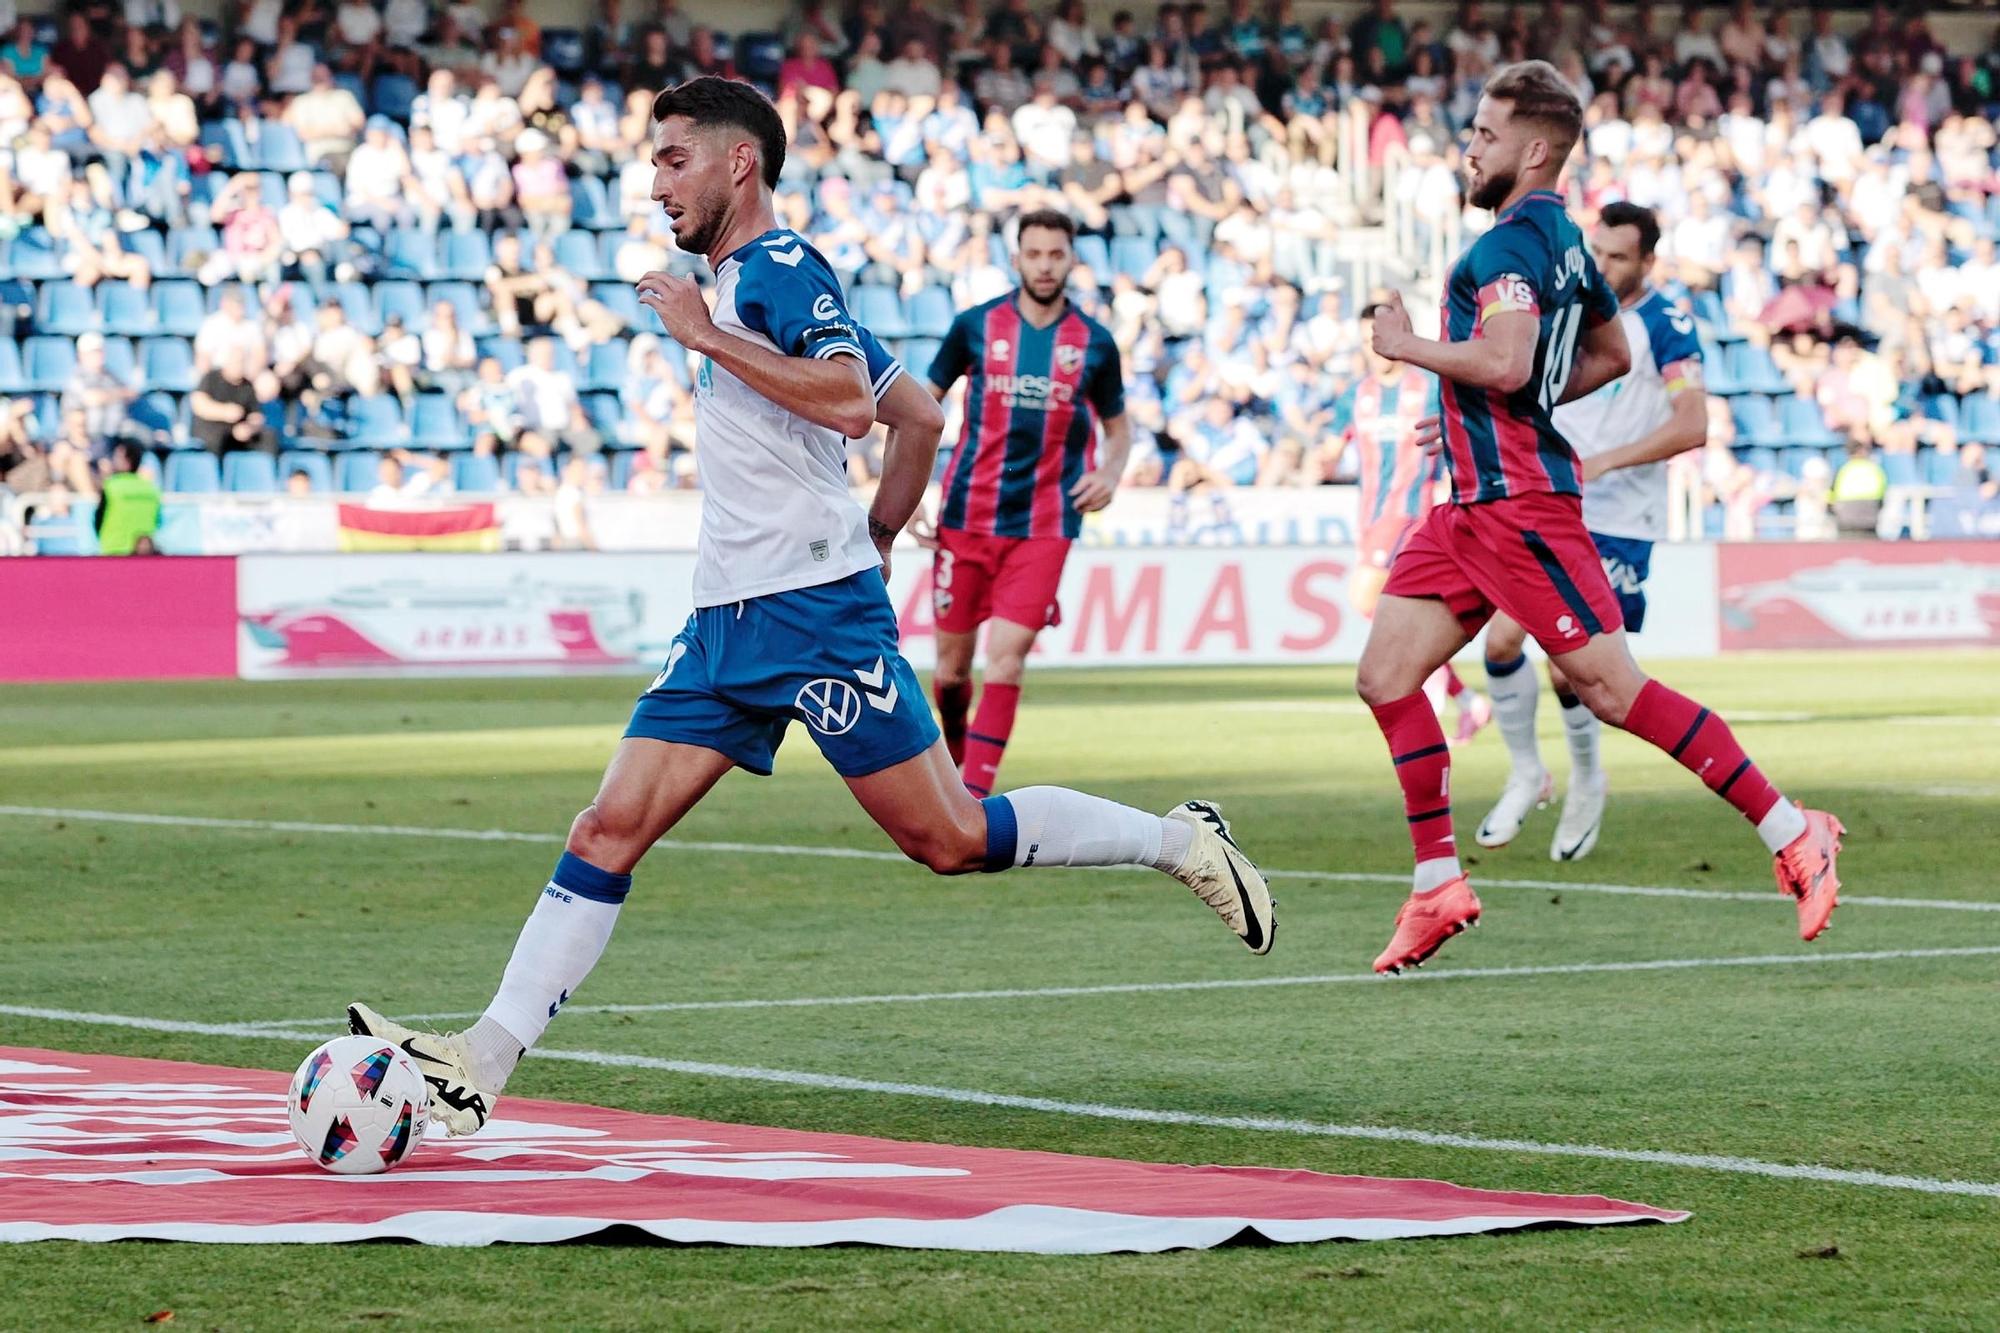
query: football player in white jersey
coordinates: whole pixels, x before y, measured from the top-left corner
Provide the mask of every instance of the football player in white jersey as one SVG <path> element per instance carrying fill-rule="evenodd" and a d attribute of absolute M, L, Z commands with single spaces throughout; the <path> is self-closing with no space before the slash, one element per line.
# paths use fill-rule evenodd
<path fill-rule="evenodd" d="M 1583 459 L 1583 516 L 1620 603 L 1628 632 L 1642 628 L 1652 544 L 1667 537 L 1668 458 L 1705 446 L 1707 423 L 1701 352 L 1693 321 L 1647 282 L 1660 232 L 1652 210 L 1619 201 L 1605 206 L 1590 242 L 1596 263 L 1618 299 L 1633 366 L 1626 375 L 1553 412 L 1554 424 Z M 1523 629 L 1503 613 L 1492 618 L 1484 653 L 1494 712 L 1510 754 L 1511 774 L 1500 798 L 1476 832 L 1481 846 L 1500 847 L 1515 839 L 1529 813 L 1549 803 L 1554 784 L 1540 757 L 1535 734 L 1538 683 L 1525 662 Z M 1607 787 L 1599 758 L 1601 722 L 1571 691 L 1554 662 L 1548 669 L 1560 706 L 1573 767 L 1550 855 L 1556 861 L 1581 859 L 1595 847 L 1602 822 Z"/>
<path fill-rule="evenodd" d="M 653 272 L 637 284 L 641 299 L 680 344 L 699 355 L 696 446 L 704 495 L 694 586 L 696 610 L 636 709 L 593 802 L 573 820 L 565 849 L 521 933 L 492 1004 L 466 1033 L 438 1035 L 400 1026 L 359 1002 L 348 1009 L 351 1029 L 395 1041 L 418 1062 L 433 1090 L 433 1115 L 455 1136 L 479 1129 L 524 1050 L 536 1042 L 603 953 L 639 859 L 733 767 L 766 775 L 789 723 L 800 720 L 861 805 L 906 855 L 943 875 L 1031 866 L 1129 865 L 1156 868 L 1191 888 L 1255 954 L 1269 950 L 1275 924 L 1267 886 L 1211 803 L 1191 800 L 1162 817 L 1067 789 L 1037 786 L 977 800 L 963 786 L 912 670 L 899 654 L 897 621 L 882 577 L 883 553 L 912 515 L 931 472 L 942 421 L 908 417 L 909 386 L 849 318 L 836 274 L 803 238 L 777 225 L 770 198 L 784 161 L 785 133 L 775 107 L 749 84 L 701 77 L 661 93 L 655 103 L 654 191 L 684 251 L 706 255 L 717 274 L 713 311 L 692 279 Z M 853 501 L 846 485 L 845 440 L 866 431 L 879 414 L 897 429 L 870 514 Z"/>

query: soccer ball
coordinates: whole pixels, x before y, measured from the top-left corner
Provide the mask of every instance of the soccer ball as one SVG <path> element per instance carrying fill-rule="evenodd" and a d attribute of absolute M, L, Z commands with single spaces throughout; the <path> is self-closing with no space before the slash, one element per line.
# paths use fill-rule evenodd
<path fill-rule="evenodd" d="M 288 1096 L 289 1127 L 306 1155 L 323 1168 L 339 1174 L 372 1174 L 386 1171 L 408 1157 L 420 1143 L 430 1112 L 429 1089 L 422 1075 L 404 1051 L 379 1038 L 358 1035 L 336 1038 L 312 1051 L 295 1074 Z"/>

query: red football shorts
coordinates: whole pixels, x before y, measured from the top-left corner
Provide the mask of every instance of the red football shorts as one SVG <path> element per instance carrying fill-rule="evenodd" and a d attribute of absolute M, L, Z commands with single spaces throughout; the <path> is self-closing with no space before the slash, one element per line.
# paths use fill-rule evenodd
<path fill-rule="evenodd" d="M 1443 600 L 1469 634 L 1477 632 L 1497 609 L 1513 618 L 1552 655 L 1580 648 L 1593 636 L 1623 628 L 1620 606 L 1603 569 L 1598 552 L 1583 523 L 1579 497 L 1535 492 L 1478 504 L 1447 503 L 1435 507 L 1397 553 L 1383 595 Z"/>
<path fill-rule="evenodd" d="M 989 619 L 1001 619 L 1035 630 L 1060 624 L 1058 590 L 1071 541 L 1066 538 L 1009 538 L 940 528 L 934 560 L 933 591 L 936 626 L 943 633 L 971 633 Z"/>

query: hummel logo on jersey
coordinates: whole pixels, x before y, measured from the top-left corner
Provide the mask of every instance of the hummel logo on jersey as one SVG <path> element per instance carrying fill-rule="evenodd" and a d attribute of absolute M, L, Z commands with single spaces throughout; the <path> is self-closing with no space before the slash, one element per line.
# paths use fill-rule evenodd
<path fill-rule="evenodd" d="M 820 678 L 806 683 L 796 696 L 795 705 L 811 729 L 825 736 L 838 736 L 852 730 L 862 717 L 859 694 L 853 686 L 842 680 L 831 678 Z"/>
<path fill-rule="evenodd" d="M 878 657 L 871 672 L 858 669 L 854 673 L 869 692 L 866 697 L 870 706 L 886 713 L 894 712 L 899 697 L 898 686 L 890 680 L 886 692 L 880 694 L 872 692 L 881 690 L 887 675 L 885 659 Z"/>
<path fill-rule="evenodd" d="M 804 251 L 794 235 L 788 234 L 768 239 L 762 243 L 774 260 L 788 267 L 797 267 L 804 257 Z"/>
<path fill-rule="evenodd" d="M 685 642 L 677 641 L 672 644 L 664 667 L 647 688 L 647 693 L 657 691 L 671 676 L 676 666 L 688 650 Z"/>

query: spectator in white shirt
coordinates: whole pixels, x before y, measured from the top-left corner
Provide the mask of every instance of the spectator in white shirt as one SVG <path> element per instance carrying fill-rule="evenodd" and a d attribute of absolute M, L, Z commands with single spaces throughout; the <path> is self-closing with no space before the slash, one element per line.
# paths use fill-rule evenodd
<path fill-rule="evenodd" d="M 1029 170 L 1045 180 L 1070 166 L 1071 147 L 1077 124 L 1075 112 L 1057 100 L 1052 83 L 1038 79 L 1034 98 L 1013 113 L 1012 124 Z"/>
<path fill-rule="evenodd" d="M 411 126 L 425 126 L 432 132 L 437 148 L 454 157 L 464 151 L 464 141 L 470 110 L 465 100 L 458 96 L 455 76 L 450 69 L 436 69 L 429 77 L 425 92 L 414 100 L 411 111 Z"/>
<path fill-rule="evenodd" d="M 345 214 L 351 219 L 383 230 L 410 225 L 416 214 L 409 197 L 415 192 L 409 156 L 392 135 L 393 123 L 381 116 L 369 118 L 364 139 L 348 159 L 345 180 Z"/>
<path fill-rule="evenodd" d="M 309 173 L 299 172 L 289 177 L 288 202 L 279 210 L 278 222 L 285 248 L 284 263 L 316 289 L 325 283 L 328 275 L 328 258 L 334 251 L 335 244 L 349 236 L 349 226 L 337 212 L 317 197 L 313 178 Z"/>
<path fill-rule="evenodd" d="M 426 0 L 388 0 L 382 15 L 382 32 L 388 46 L 405 50 L 415 48 L 427 32 L 430 24 L 430 10 Z"/>
<path fill-rule="evenodd" d="M 383 17 L 369 0 L 342 0 L 334 13 L 334 28 L 343 44 L 358 51 L 366 50 L 376 42 L 383 30 Z"/>

